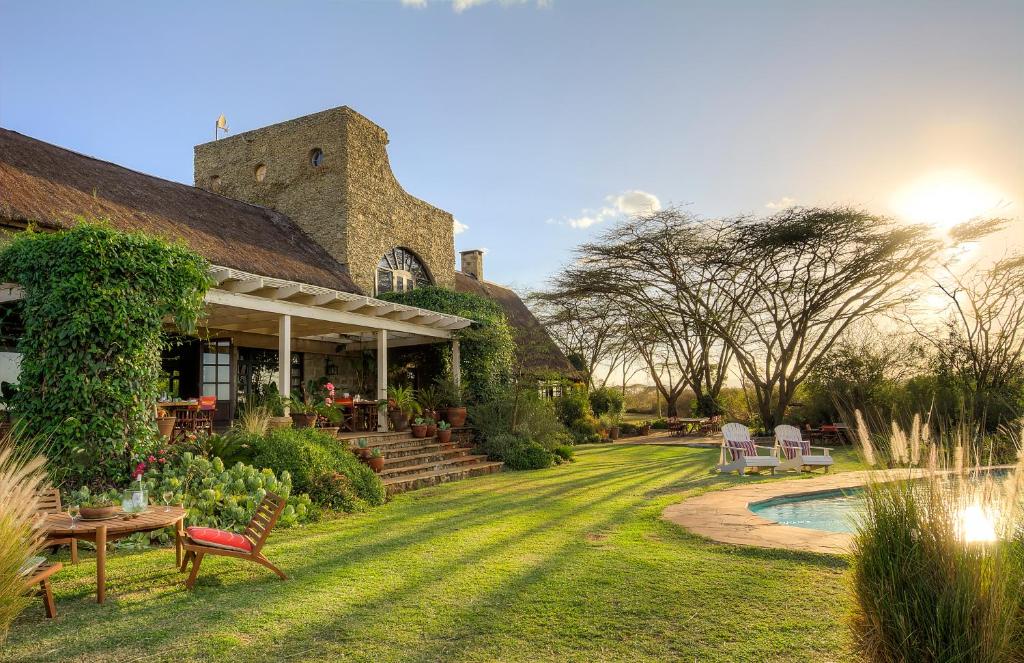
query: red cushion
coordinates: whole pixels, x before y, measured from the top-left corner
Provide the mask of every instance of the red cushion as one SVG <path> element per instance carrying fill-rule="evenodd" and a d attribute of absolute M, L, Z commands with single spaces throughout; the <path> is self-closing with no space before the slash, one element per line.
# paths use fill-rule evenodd
<path fill-rule="evenodd" d="M 756 456 L 757 454 L 754 440 L 730 440 L 727 444 L 733 461 L 745 456 Z"/>
<path fill-rule="evenodd" d="M 809 442 L 801 439 L 800 441 L 790 440 L 784 440 L 782 444 L 783 451 L 788 459 L 792 460 L 797 456 L 798 452 L 803 455 L 810 455 L 810 447 Z"/>
<path fill-rule="evenodd" d="M 252 552 L 252 543 L 243 535 L 213 528 L 199 527 L 194 526 L 187 529 L 187 533 L 190 538 L 197 543 L 214 547 L 243 552 Z"/>

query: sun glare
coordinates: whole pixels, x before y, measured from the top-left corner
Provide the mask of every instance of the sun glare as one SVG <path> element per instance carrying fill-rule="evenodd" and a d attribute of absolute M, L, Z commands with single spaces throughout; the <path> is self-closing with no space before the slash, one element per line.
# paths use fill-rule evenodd
<path fill-rule="evenodd" d="M 968 543 L 977 542 L 991 542 L 997 540 L 994 514 L 990 510 L 983 507 L 979 504 L 973 504 L 964 508 L 960 513 L 960 534 L 963 541 Z"/>
<path fill-rule="evenodd" d="M 908 184 L 893 197 L 891 205 L 896 214 L 910 222 L 930 224 L 944 230 L 976 217 L 989 215 L 1007 204 L 1007 198 L 993 186 L 966 171 L 958 170 L 948 170 L 931 173 Z"/>

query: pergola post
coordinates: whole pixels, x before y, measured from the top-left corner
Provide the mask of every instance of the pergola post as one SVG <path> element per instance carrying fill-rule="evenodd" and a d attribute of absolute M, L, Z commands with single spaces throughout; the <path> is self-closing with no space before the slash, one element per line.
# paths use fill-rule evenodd
<path fill-rule="evenodd" d="M 387 343 L 387 330 L 381 329 L 377 331 L 377 398 L 378 402 L 387 400 L 388 394 L 387 376 L 388 372 Z M 388 432 L 388 416 L 387 407 L 378 408 L 378 431 L 383 432 Z"/>
<path fill-rule="evenodd" d="M 279 347 L 278 386 L 281 397 L 286 398 L 290 395 L 291 391 L 290 376 L 291 378 L 291 316 L 287 314 L 279 316 Z M 289 415 L 289 410 L 286 406 L 284 414 Z"/>
<path fill-rule="evenodd" d="M 453 339 L 451 342 L 452 358 L 452 380 L 457 387 L 461 386 L 461 364 L 460 343 L 458 339 Z"/>

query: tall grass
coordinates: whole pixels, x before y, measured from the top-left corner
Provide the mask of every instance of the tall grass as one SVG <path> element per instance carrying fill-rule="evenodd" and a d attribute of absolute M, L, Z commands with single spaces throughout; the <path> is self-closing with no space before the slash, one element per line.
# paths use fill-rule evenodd
<path fill-rule="evenodd" d="M 44 469 L 45 457 L 26 454 L 15 447 L 12 438 L 8 436 L 0 440 L 0 644 L 5 640 L 11 623 L 23 611 L 30 601 L 24 579 L 19 570 L 26 560 L 38 551 L 42 543 L 41 531 L 37 527 L 36 514 L 39 506 L 38 493 L 48 486 Z"/>
<path fill-rule="evenodd" d="M 252 405 L 244 408 L 233 425 L 234 429 L 242 434 L 246 434 L 262 436 L 267 432 L 272 414 L 269 408 L 259 405 Z"/>
<path fill-rule="evenodd" d="M 1024 661 L 1024 539 L 1021 528 L 1024 521 L 1024 453 L 1005 481 L 994 481 L 990 473 L 970 464 L 972 445 L 959 433 L 942 440 L 924 433 L 917 418 L 907 432 L 895 426 L 888 442 L 890 465 L 906 465 L 920 458 L 920 446 L 927 447 L 927 466 L 915 474 L 903 469 L 865 486 L 865 509 L 854 538 L 851 576 L 856 606 L 851 621 L 856 641 L 868 660 L 883 662 L 989 662 Z M 863 418 L 858 417 L 859 436 L 867 458 L 879 460 L 870 436 L 863 430 Z"/>

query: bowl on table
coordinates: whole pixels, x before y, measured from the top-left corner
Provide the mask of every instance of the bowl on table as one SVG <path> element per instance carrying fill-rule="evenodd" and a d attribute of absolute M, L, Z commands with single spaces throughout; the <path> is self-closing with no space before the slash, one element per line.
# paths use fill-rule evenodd
<path fill-rule="evenodd" d="M 84 506 L 80 507 L 80 517 L 84 520 L 100 520 L 110 518 L 116 516 L 121 510 L 120 505 L 110 505 L 102 507 L 88 507 Z"/>

